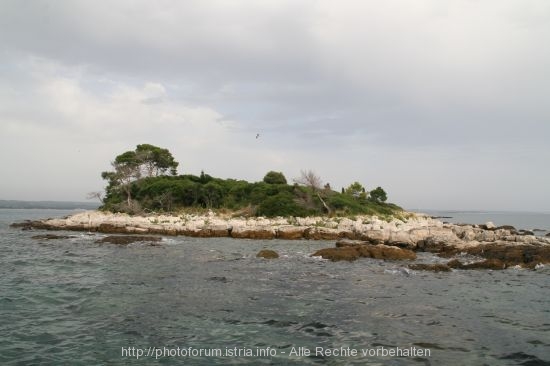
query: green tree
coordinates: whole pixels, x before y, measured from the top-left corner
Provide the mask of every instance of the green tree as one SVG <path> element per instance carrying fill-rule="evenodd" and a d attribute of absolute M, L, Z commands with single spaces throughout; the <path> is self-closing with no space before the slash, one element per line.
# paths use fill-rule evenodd
<path fill-rule="evenodd" d="M 209 175 L 204 173 L 205 172 L 201 170 L 201 173 L 199 178 L 199 182 L 203 184 L 205 184 L 213 180 L 213 177 Z"/>
<path fill-rule="evenodd" d="M 108 180 L 107 195 L 112 194 L 119 191 L 126 195 L 127 203 L 129 207 L 132 201 L 131 188 L 131 183 L 141 177 L 140 166 L 134 151 L 128 151 L 117 156 L 111 164 L 114 170 L 111 172 L 102 172 L 102 178 Z"/>
<path fill-rule="evenodd" d="M 166 149 L 161 148 L 148 144 L 137 145 L 135 151 L 127 151 L 117 156 L 111 164 L 114 170 L 102 172 L 102 178 L 108 181 L 108 185 L 106 189 L 107 196 L 111 195 L 117 192 L 122 192 L 126 197 L 128 206 L 131 206 L 132 200 L 132 184 L 144 176 L 156 176 L 164 174 L 169 170 L 172 175 L 175 175 L 178 164 L 174 159 L 171 153 Z"/>
<path fill-rule="evenodd" d="M 269 171 L 263 178 L 263 182 L 270 184 L 287 184 L 287 181 L 285 177 L 282 172 Z"/>
<path fill-rule="evenodd" d="M 387 199 L 387 195 L 385 191 L 380 187 L 377 187 L 377 188 L 371 191 L 370 194 L 370 198 L 372 201 L 379 202 L 385 202 Z"/>
<path fill-rule="evenodd" d="M 355 198 L 361 198 L 365 199 L 366 197 L 366 193 L 365 189 L 360 183 L 356 181 L 346 188 L 345 193 L 354 197 Z"/>
<path fill-rule="evenodd" d="M 136 146 L 135 154 L 136 158 L 140 163 L 143 174 L 150 177 L 155 176 L 164 175 L 168 170 L 171 175 L 176 175 L 178 164 L 168 149 L 162 148 L 149 144 L 141 144 Z"/>
<path fill-rule="evenodd" d="M 213 208 L 218 207 L 220 203 L 223 196 L 223 192 L 222 188 L 220 184 L 214 181 L 210 181 L 202 186 L 201 194 L 201 198 L 204 205 L 208 208 Z"/>

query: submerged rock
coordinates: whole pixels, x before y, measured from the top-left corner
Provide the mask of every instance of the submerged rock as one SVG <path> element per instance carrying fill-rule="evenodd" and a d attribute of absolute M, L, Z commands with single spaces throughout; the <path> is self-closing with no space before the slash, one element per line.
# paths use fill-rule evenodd
<path fill-rule="evenodd" d="M 454 259 L 450 261 L 445 264 L 450 268 L 454 269 L 458 269 L 462 267 L 463 265 L 458 259 Z"/>
<path fill-rule="evenodd" d="M 513 232 L 517 231 L 514 226 L 508 225 L 501 225 L 503 226 L 499 226 L 495 229 L 498 230 L 504 230 L 515 231 Z"/>
<path fill-rule="evenodd" d="M 96 243 L 108 243 L 122 245 L 127 245 L 136 242 L 152 242 L 154 243 L 159 242 L 163 239 L 161 237 L 149 236 L 142 236 L 122 235 L 120 236 L 108 236 L 96 241 Z"/>
<path fill-rule="evenodd" d="M 274 259 L 279 258 L 279 257 L 278 253 L 272 250 L 264 249 L 257 253 L 256 257 L 268 259 Z"/>
<path fill-rule="evenodd" d="M 32 236 L 32 239 L 43 240 L 50 240 L 63 239 L 74 238 L 74 236 L 67 236 L 51 234 L 44 234 L 42 235 L 38 235 Z"/>
<path fill-rule="evenodd" d="M 421 263 L 416 263 L 418 264 L 413 264 L 409 265 L 409 268 L 415 270 L 422 271 L 443 272 L 450 272 L 452 268 L 447 265 L 448 264 L 440 263 L 429 264 Z"/>
<path fill-rule="evenodd" d="M 221 282 L 222 283 L 226 283 L 230 281 L 224 276 L 214 276 L 209 278 L 208 279 L 208 280 L 213 281 Z"/>
<path fill-rule="evenodd" d="M 360 257 L 358 250 L 354 247 L 340 247 L 336 248 L 329 248 L 321 249 L 312 254 L 312 256 L 320 256 L 325 259 L 328 259 L 332 261 L 339 261 L 343 260 L 350 261 L 354 261 Z"/>
<path fill-rule="evenodd" d="M 448 272 L 454 269 L 461 269 L 465 270 L 472 269 L 482 269 L 501 270 L 507 268 L 506 264 L 500 260 L 496 259 L 488 259 L 481 261 L 471 263 L 467 264 L 464 264 L 457 259 L 455 259 L 446 263 L 428 264 L 412 264 L 408 267 L 414 270 L 418 270 L 438 272 Z"/>
<path fill-rule="evenodd" d="M 496 259 L 486 259 L 486 260 L 478 262 L 476 262 L 464 265 L 459 268 L 464 269 L 486 269 L 501 270 L 506 268 L 507 267 L 505 263 L 500 260 Z"/>
<path fill-rule="evenodd" d="M 486 269 L 501 270 L 507 268 L 507 265 L 502 261 L 498 259 L 487 259 L 483 261 L 474 262 L 469 264 L 464 264 L 455 258 L 454 260 L 448 262 L 447 265 L 448 267 L 456 269 Z"/>

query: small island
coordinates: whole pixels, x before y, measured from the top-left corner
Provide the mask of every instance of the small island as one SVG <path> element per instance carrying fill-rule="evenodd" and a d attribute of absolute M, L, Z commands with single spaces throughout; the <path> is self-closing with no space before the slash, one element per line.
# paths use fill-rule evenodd
<path fill-rule="evenodd" d="M 427 215 L 406 212 L 395 204 L 387 203 L 387 194 L 380 186 L 368 191 L 358 182 L 354 182 L 339 192 L 334 190 L 312 171 L 305 171 L 289 185 L 282 172 L 269 171 L 261 182 L 252 183 L 242 180 L 215 178 L 203 172 L 199 175 L 177 175 L 178 164 L 168 150 L 148 144 L 140 144 L 135 149 L 118 155 L 112 163 L 113 171 L 103 172 L 102 177 L 108 181 L 104 198 L 100 192 L 89 195 L 102 199 L 100 210 L 81 212 L 62 219 L 50 219 L 17 223 L 11 226 L 27 229 L 68 230 L 139 235 L 133 240 L 140 240 L 140 235 L 181 235 L 197 237 L 228 237 L 244 239 L 336 240 L 336 247 L 319 250 L 311 254 L 335 261 L 342 260 L 354 261 L 360 258 L 372 258 L 384 260 L 416 260 L 416 252 L 431 252 L 450 260 L 440 263 L 411 263 L 409 267 L 415 270 L 450 271 L 454 269 L 503 269 L 515 266 L 534 269 L 539 265 L 550 263 L 550 238 L 539 237 L 510 226 L 451 224 L 442 222 Z M 462 254 L 474 255 L 478 260 L 463 263 L 456 257 Z M 129 244 L 130 240 L 105 240 L 110 243 Z M 154 237 L 149 237 L 154 242 L 159 241 Z"/>
<path fill-rule="evenodd" d="M 368 191 L 360 182 L 355 182 L 337 192 L 331 188 L 330 183 L 323 183 L 322 179 L 311 170 L 303 170 L 300 177 L 294 179 L 290 185 L 282 172 L 269 171 L 260 182 L 248 182 L 243 180 L 215 178 L 203 172 L 199 175 L 177 175 L 178 163 L 167 149 L 148 144 L 139 144 L 134 151 L 127 151 L 117 156 L 112 163 L 113 171 L 102 172 L 102 177 L 108 182 L 103 199 L 101 191 L 89 194 L 102 200 L 102 210 L 112 212 L 123 212 L 134 215 L 140 215 L 157 213 L 202 212 L 213 210 L 221 212 L 232 212 L 235 216 L 260 217 L 292 216 L 299 217 L 325 215 L 330 216 L 377 215 L 389 218 L 403 214 L 403 209 L 393 204 L 387 203 L 387 194 L 380 186 Z"/>

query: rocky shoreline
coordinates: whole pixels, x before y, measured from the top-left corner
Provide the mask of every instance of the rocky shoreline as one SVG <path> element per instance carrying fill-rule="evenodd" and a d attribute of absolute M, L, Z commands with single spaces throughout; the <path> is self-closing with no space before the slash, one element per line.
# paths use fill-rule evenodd
<path fill-rule="evenodd" d="M 252 218 L 221 216 L 211 212 L 206 215 L 179 215 L 131 216 L 124 214 L 95 211 L 86 211 L 60 219 L 49 219 L 16 223 L 11 226 L 24 229 L 65 230 L 140 235 L 182 235 L 196 237 L 226 237 L 250 239 L 278 239 L 295 240 L 302 239 L 338 241 L 336 247 L 324 249 L 322 253 L 313 253 L 332 260 L 353 260 L 363 257 L 397 260 L 411 260 L 416 252 L 432 252 L 444 258 L 451 258 L 459 254 L 468 254 L 480 258 L 482 264 L 473 265 L 450 261 L 443 267 L 439 264 L 433 267 L 416 264 L 418 270 L 444 271 L 453 268 L 467 269 L 482 268 L 499 269 L 514 266 L 533 268 L 540 264 L 550 264 L 550 238 L 536 236 L 509 226 L 497 227 L 491 223 L 483 225 L 460 225 L 445 223 L 422 214 L 408 214 L 407 218 L 385 221 L 375 217 L 359 216 L 353 218 L 329 217 Z"/>

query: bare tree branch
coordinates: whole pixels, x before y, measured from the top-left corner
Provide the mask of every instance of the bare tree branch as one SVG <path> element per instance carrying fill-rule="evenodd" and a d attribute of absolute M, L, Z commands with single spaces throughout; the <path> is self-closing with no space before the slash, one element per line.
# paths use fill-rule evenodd
<path fill-rule="evenodd" d="M 311 188 L 312 191 L 321 202 L 321 203 L 329 215 L 332 211 L 323 199 L 320 194 L 321 189 L 323 184 L 322 180 L 314 171 L 310 170 L 301 170 L 301 176 L 293 180 L 295 183 L 303 185 L 307 187 Z"/>
<path fill-rule="evenodd" d="M 314 171 L 310 170 L 301 170 L 301 176 L 298 178 L 293 179 L 294 182 L 311 188 L 314 191 L 320 190 L 322 186 L 322 180 Z"/>
<path fill-rule="evenodd" d="M 94 191 L 92 192 L 87 193 L 86 198 L 87 199 L 91 200 L 92 199 L 98 199 L 102 204 L 103 202 L 102 192 L 98 191 Z"/>

